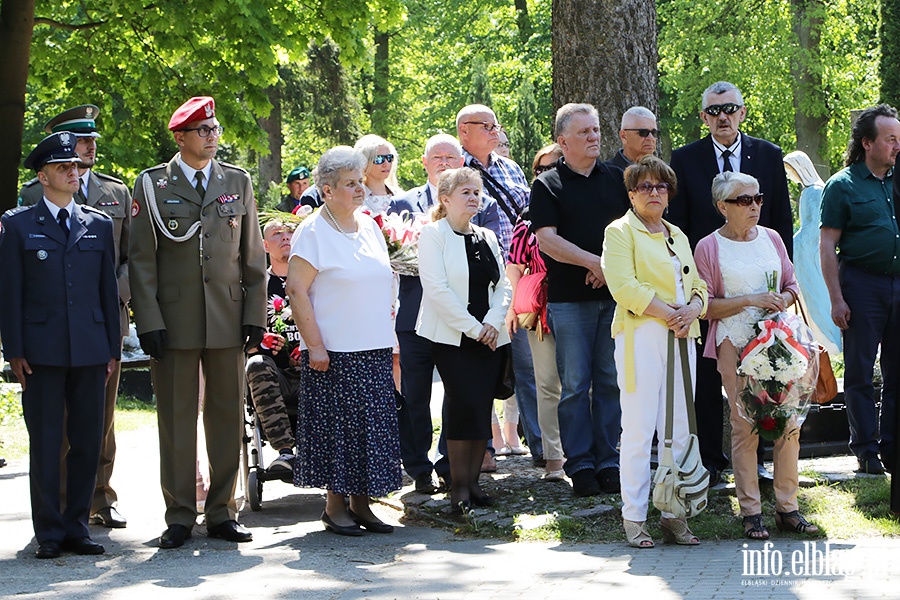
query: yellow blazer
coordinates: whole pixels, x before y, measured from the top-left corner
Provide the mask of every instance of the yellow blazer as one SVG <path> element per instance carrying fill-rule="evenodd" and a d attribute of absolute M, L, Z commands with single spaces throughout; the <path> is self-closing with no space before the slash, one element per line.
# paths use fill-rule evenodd
<path fill-rule="evenodd" d="M 422 301 L 416 327 L 417 334 L 434 342 L 459 346 L 463 334 L 473 339 L 477 338 L 483 325 L 468 312 L 469 271 L 464 238 L 453 231 L 445 218 L 423 227 L 419 240 L 419 273 L 423 291 Z M 511 285 L 505 275 L 505 265 L 495 236 L 492 231 L 473 225 L 473 229 L 478 230 L 485 236 L 500 269 L 500 279 L 490 292 L 489 309 L 483 321 L 499 331 L 498 346 L 511 343 L 504 319 L 511 299 Z"/>
<path fill-rule="evenodd" d="M 606 228 L 601 263 L 608 288 L 617 304 L 611 331 L 613 337 L 622 332 L 626 332 L 625 367 L 626 392 L 634 392 L 635 386 L 633 332 L 636 327 L 649 320 L 655 320 L 667 327 L 664 320 L 643 314 L 655 296 L 665 303 L 674 303 L 676 299 L 676 290 L 670 255 L 667 248 L 671 248 L 682 264 L 682 275 L 686 303 L 696 294 L 702 299 L 701 318 L 706 313 L 708 301 L 706 282 L 700 277 L 694 261 L 688 238 L 677 226 L 663 220 L 670 233 L 668 237 L 663 233 L 651 233 L 630 209 L 624 216 L 613 222 Z M 691 326 L 688 336 L 696 338 L 700 335 L 699 322 L 695 321 Z"/>

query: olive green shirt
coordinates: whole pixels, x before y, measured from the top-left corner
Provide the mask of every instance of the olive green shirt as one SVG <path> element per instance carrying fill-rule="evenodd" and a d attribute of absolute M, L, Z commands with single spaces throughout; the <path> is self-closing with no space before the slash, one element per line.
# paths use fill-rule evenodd
<path fill-rule="evenodd" d="M 900 274 L 900 230 L 897 223 L 897 213 L 892 194 L 892 169 L 883 180 L 876 179 L 864 162 L 859 162 L 841 170 L 829 179 L 823 191 L 820 226 L 842 230 L 838 246 L 838 257 L 868 271 L 884 274 Z"/>

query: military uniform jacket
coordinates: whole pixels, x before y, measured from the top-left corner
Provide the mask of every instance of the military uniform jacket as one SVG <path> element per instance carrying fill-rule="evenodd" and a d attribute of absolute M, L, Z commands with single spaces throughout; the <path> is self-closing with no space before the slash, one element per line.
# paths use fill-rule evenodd
<path fill-rule="evenodd" d="M 6 359 L 24 358 L 31 364 L 47 366 L 76 367 L 101 365 L 120 357 L 121 334 L 114 262 L 115 255 L 111 220 L 99 210 L 77 204 L 72 216 L 70 235 L 66 237 L 44 202 L 8 211 L 0 221 L 0 327 Z"/>
<path fill-rule="evenodd" d="M 207 189 L 202 199 L 183 173 L 176 156 L 170 162 L 142 172 L 136 182 L 131 210 L 132 226 L 129 255 L 133 313 L 139 334 L 160 330 L 167 330 L 169 348 L 178 349 L 229 348 L 243 345 L 242 325 L 252 325 L 262 328 L 266 327 L 266 291 L 265 256 L 250 177 L 243 169 L 213 160 Z M 152 187 L 159 216 L 158 223 L 144 188 L 146 179 Z M 167 234 L 181 238 L 199 221 L 199 230 L 184 241 L 173 241 Z"/>
<path fill-rule="evenodd" d="M 131 297 L 128 270 L 128 250 L 131 222 L 129 212 L 131 197 L 127 187 L 121 180 L 90 170 L 89 178 L 87 205 L 96 208 L 112 219 L 115 250 L 115 260 L 120 306 L 120 323 L 123 335 L 127 334 L 129 322 L 127 304 Z M 36 204 L 43 196 L 43 189 L 36 178 L 25 184 L 19 194 L 19 205 L 28 206 Z M 82 204 L 80 194 L 75 194 L 76 203 Z"/>

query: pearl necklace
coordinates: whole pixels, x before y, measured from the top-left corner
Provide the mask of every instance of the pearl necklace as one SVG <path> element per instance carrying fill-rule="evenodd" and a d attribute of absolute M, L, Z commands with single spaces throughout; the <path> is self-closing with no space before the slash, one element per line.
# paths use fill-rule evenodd
<path fill-rule="evenodd" d="M 337 221 L 327 204 L 324 205 L 325 210 L 331 221 L 340 233 L 342 233 L 344 236 L 351 237 L 353 236 L 355 232 L 348 233 L 343 229 Z M 355 213 L 353 219 L 355 220 Z"/>

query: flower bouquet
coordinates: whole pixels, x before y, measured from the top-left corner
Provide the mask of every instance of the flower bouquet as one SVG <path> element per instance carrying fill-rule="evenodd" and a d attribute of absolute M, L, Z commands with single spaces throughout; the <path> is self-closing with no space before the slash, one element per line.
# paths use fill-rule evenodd
<path fill-rule="evenodd" d="M 739 399 L 738 408 L 742 417 L 753 425 L 753 432 L 770 441 L 798 431 L 806 417 L 811 399 L 815 392 L 819 365 L 818 358 L 819 346 L 813 339 L 811 331 L 797 315 L 785 312 L 777 312 L 769 315 L 753 327 L 757 335 L 741 351 L 738 372 L 744 383 Z"/>
<path fill-rule="evenodd" d="M 405 211 L 398 214 L 383 214 L 373 215 L 365 208 L 363 212 L 372 216 L 381 229 L 386 241 L 392 269 L 399 275 L 418 276 L 418 240 L 423 226 L 429 222 L 428 218 L 424 215 L 415 215 Z"/>

